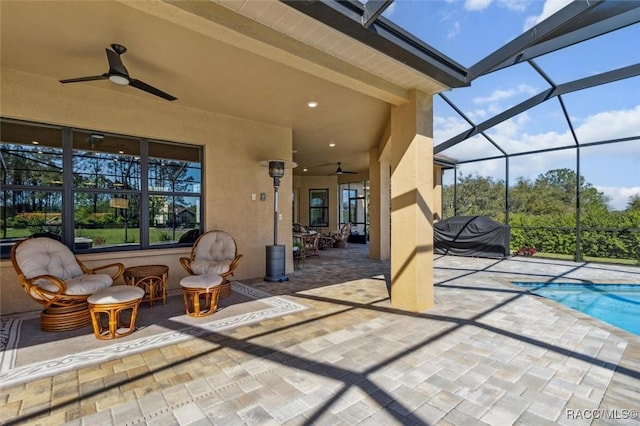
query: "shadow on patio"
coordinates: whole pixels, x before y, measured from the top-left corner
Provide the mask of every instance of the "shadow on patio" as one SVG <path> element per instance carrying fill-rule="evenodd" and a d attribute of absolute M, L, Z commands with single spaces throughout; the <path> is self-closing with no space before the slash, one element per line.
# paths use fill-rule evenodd
<path fill-rule="evenodd" d="M 11 424 L 45 417 L 49 420 L 96 422 L 107 419 L 116 424 L 152 421 L 185 424 L 195 421 L 237 424 L 265 423 L 316 424 L 325 422 L 351 424 L 369 419 L 382 424 L 429 424 L 445 421 L 455 424 L 470 422 L 536 424 L 566 420 L 570 409 L 632 408 L 639 403 L 625 390 L 640 386 L 638 337 L 543 300 L 511 285 L 509 281 L 599 280 L 588 265 L 564 262 L 476 259 L 444 257 L 436 258 L 436 307 L 420 314 L 396 310 L 389 303 L 387 286 L 388 268 L 383 262 L 367 259 L 366 246 L 351 245 L 346 249 L 330 249 L 309 260 L 284 283 L 266 283 L 260 279 L 246 280 L 241 284 L 307 308 L 221 330 L 207 330 L 181 342 L 135 354 L 123 350 L 119 359 L 0 390 Z M 638 280 L 637 268 L 614 268 L 605 274 L 618 280 Z M 165 326 L 179 331 L 183 325 L 169 320 Z M 38 391 L 40 396 L 34 404 L 29 394 Z"/>

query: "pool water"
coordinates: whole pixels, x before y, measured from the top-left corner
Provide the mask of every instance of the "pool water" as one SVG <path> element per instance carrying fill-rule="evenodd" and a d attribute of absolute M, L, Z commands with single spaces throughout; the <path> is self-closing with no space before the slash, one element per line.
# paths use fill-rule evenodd
<path fill-rule="evenodd" d="M 640 336 L 640 285 L 616 284 L 586 284 L 564 283 L 539 283 L 513 282 L 515 284 L 543 297 L 551 299 L 584 313 Z"/>

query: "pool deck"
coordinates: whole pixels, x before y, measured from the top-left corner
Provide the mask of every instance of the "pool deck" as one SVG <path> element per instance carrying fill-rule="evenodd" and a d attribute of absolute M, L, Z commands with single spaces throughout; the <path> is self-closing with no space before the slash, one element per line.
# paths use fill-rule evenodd
<path fill-rule="evenodd" d="M 7 424 L 127 425 L 132 424 L 169 425 L 393 425 L 543 425 L 638 424 L 637 412 L 640 408 L 640 338 L 510 284 L 515 281 L 630 283 L 640 284 L 640 268 L 515 257 L 504 260 L 435 256 L 435 306 L 418 314 L 395 309 L 390 303 L 388 288 L 389 264 L 367 258 L 366 246 L 350 244 L 345 249 L 322 250 L 319 257 L 310 258 L 284 283 L 266 283 L 262 279 L 242 280 L 245 285 L 306 305 L 308 309 L 136 354 L 124 354 L 120 359 L 0 389 L 1 419 Z"/>

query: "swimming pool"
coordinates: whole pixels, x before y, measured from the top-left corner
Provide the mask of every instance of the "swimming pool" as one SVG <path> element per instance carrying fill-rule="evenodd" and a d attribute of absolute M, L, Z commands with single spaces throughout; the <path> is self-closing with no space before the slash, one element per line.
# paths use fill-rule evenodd
<path fill-rule="evenodd" d="M 512 282 L 516 285 L 539 295 L 556 301 L 637 335 L 640 335 L 640 285 L 618 284 L 586 284 L 564 283 L 546 283 Z"/>

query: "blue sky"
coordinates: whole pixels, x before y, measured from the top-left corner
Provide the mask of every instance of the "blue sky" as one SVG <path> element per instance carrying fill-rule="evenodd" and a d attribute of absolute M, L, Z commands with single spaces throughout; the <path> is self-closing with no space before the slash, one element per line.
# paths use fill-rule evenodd
<path fill-rule="evenodd" d="M 469 67 L 566 5 L 568 0 L 396 0 L 382 15 L 462 65 Z M 581 172 L 587 181 L 609 197 L 611 209 L 625 209 L 629 197 L 640 193 L 640 77 L 625 80 L 563 96 L 563 101 L 571 118 L 579 141 L 584 143 L 623 137 L 636 137 L 635 141 L 581 149 Z M 640 63 L 640 23 L 536 59 L 536 63 L 558 84 L 634 64 Z M 470 88 L 457 89 L 444 93 L 476 124 L 550 87 L 528 64 L 522 64 L 475 80 Z M 557 97 L 487 131 L 490 137 L 511 153 L 573 144 L 573 139 Z M 510 162 L 510 184 L 518 177 L 533 179 L 548 170 L 565 167 L 576 169 L 575 150 L 565 150 L 552 153 L 515 157 Z M 434 101 L 434 138 L 436 145 L 469 128 L 468 124 L 437 96 Z M 443 153 L 461 160 L 500 154 L 485 138 L 479 137 L 460 144 Z M 504 160 L 463 165 L 460 172 L 504 179 Z"/>

